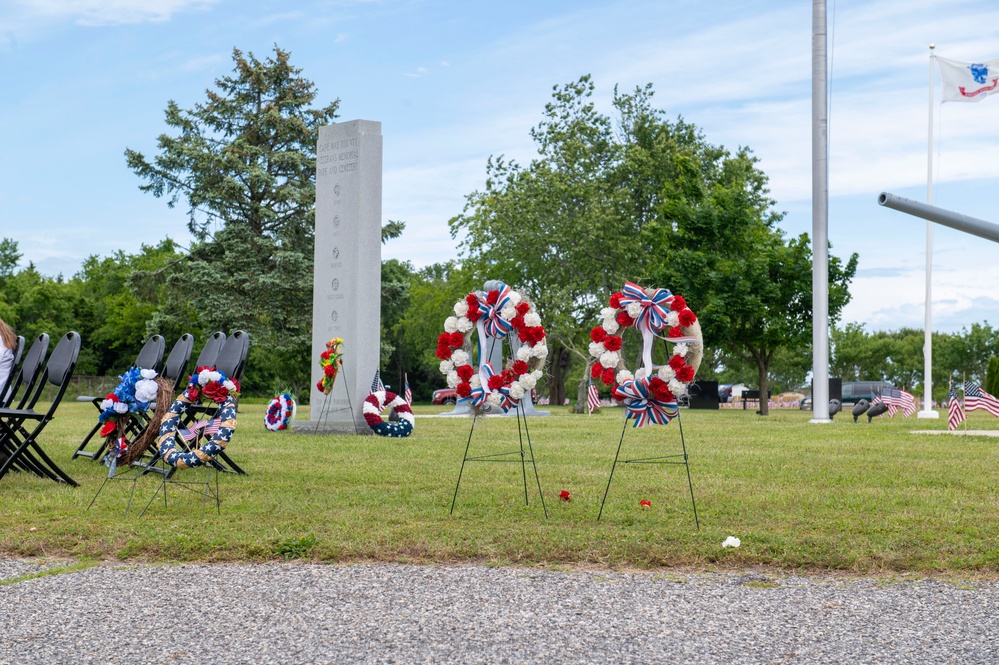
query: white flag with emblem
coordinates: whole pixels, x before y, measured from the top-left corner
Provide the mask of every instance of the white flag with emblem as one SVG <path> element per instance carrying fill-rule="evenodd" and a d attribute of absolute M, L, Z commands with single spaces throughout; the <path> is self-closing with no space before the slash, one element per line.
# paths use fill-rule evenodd
<path fill-rule="evenodd" d="M 951 60 L 937 56 L 942 84 L 942 101 L 977 102 L 999 91 L 999 57 L 976 63 L 968 63 Z"/>

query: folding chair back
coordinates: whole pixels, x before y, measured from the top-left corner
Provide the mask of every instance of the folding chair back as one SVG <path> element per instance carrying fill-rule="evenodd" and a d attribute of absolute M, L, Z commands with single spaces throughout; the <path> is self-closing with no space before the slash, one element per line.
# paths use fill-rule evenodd
<path fill-rule="evenodd" d="M 161 335 L 155 334 L 147 340 L 137 356 L 133 366 L 143 369 L 157 370 L 162 362 L 165 349 L 165 340 Z"/>
<path fill-rule="evenodd" d="M 81 348 L 80 335 L 73 330 L 63 336 L 50 356 L 39 381 L 39 386 L 35 391 L 34 402 L 46 381 L 57 388 L 48 410 L 43 414 L 30 409 L 0 409 L 0 426 L 3 451 L 8 457 L 0 467 L 0 479 L 12 466 L 33 471 L 41 476 L 68 483 L 74 486 L 78 484 L 57 466 L 40 447 L 37 440 L 39 434 L 53 417 L 69 385 Z M 28 432 L 24 425 L 28 420 L 37 422 L 33 430 Z"/>
<path fill-rule="evenodd" d="M 217 331 L 209 337 L 196 360 L 195 367 L 211 367 L 216 365 L 217 359 L 220 351 L 226 340 L 225 332 Z"/>
<path fill-rule="evenodd" d="M 49 335 L 41 332 L 34 340 L 28 351 L 24 356 L 20 371 L 11 386 L 6 407 L 12 403 L 20 387 L 23 391 L 16 407 L 18 409 L 31 408 L 37 400 L 41 388 L 44 384 L 38 382 L 45 359 L 48 352 L 49 342 Z"/>
<path fill-rule="evenodd" d="M 186 371 L 193 349 L 194 337 L 188 333 L 184 333 L 177 341 L 173 347 L 164 364 L 164 368 L 162 374 L 165 379 L 174 379 L 174 392 L 178 390 L 182 382 L 187 379 Z"/>
<path fill-rule="evenodd" d="M 231 379 L 241 380 L 247 358 L 249 346 L 249 336 L 245 331 L 237 330 L 226 341 L 221 350 L 215 363 L 217 369 Z"/>
<path fill-rule="evenodd" d="M 19 370 L 19 364 L 23 354 L 25 341 L 23 336 L 17 335 L 15 347 L 13 350 L 13 360 L 10 371 L 0 387 L 0 408 L 6 407 L 13 396 L 13 391 L 8 392 L 8 388 L 12 385 Z"/>

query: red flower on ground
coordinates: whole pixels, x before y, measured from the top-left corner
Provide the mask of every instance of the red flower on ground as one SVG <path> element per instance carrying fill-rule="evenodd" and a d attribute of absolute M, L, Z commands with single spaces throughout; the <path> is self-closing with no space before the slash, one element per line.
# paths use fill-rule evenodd
<path fill-rule="evenodd" d="M 470 380 L 473 376 L 474 372 L 473 368 L 469 365 L 462 365 L 456 368 L 456 370 L 458 375 L 461 380 L 466 382 Z"/>
<path fill-rule="evenodd" d="M 471 387 L 469 383 L 465 382 L 457 384 L 456 390 L 456 394 L 460 397 L 465 398 L 469 396 L 471 391 Z"/>
<path fill-rule="evenodd" d="M 570 493 L 566 490 L 562 490 L 559 496 L 560 500 L 567 502 L 571 501 Z"/>
<path fill-rule="evenodd" d="M 673 299 L 670 306 L 671 310 L 679 312 L 687 307 L 686 301 L 682 296 L 676 295 Z"/>
<path fill-rule="evenodd" d="M 525 361 L 517 360 L 513 363 L 512 368 L 514 373 L 519 376 L 525 374 L 529 371 L 529 366 Z"/>
<path fill-rule="evenodd" d="M 624 327 L 628 327 L 634 325 L 634 321 L 628 313 L 623 311 L 617 313 L 616 317 L 616 321 L 620 326 Z"/>
<path fill-rule="evenodd" d="M 680 311 L 679 316 L 679 321 L 681 325 L 686 326 L 690 326 L 694 324 L 697 320 L 697 318 L 693 311 L 689 309 L 685 309 Z"/>
<path fill-rule="evenodd" d="M 642 499 L 639 504 L 641 508 L 648 509 L 652 507 L 652 503 L 648 500 Z"/>
<path fill-rule="evenodd" d="M 117 424 L 114 420 L 109 419 L 105 423 L 101 428 L 99 433 L 101 437 L 105 437 L 109 436 L 115 432 L 117 428 Z"/>
<path fill-rule="evenodd" d="M 604 328 L 600 326 L 596 326 L 591 330 L 590 337 L 591 341 L 597 343 L 601 343 L 609 336 Z"/>
<path fill-rule="evenodd" d="M 604 341 L 604 347 L 609 351 L 617 351 L 621 348 L 622 344 L 622 338 L 619 336 L 608 336 Z"/>
<path fill-rule="evenodd" d="M 615 371 L 609 368 L 602 371 L 601 379 L 605 385 L 611 386 L 615 381 Z"/>

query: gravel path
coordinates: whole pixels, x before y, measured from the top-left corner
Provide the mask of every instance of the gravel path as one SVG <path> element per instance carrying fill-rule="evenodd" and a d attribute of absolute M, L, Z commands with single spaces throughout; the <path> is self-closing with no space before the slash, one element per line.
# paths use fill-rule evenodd
<path fill-rule="evenodd" d="M 999 583 L 951 584 L 933 581 L 899 582 L 768 576 L 760 573 L 728 574 L 559 572 L 467 566 L 330 565 L 255 565 L 101 566 L 0 585 L 0 663 L 726 663 L 999 663 Z M 0 561 L 0 579 L 19 579 L 40 569 L 38 562 Z"/>

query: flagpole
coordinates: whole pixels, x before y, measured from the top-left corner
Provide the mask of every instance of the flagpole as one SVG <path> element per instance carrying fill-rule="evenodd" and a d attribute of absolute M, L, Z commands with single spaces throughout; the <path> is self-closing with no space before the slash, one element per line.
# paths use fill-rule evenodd
<path fill-rule="evenodd" d="M 961 406 L 964 411 L 965 418 L 964 419 L 965 428 L 965 432 L 967 432 L 968 426 L 968 419 L 966 407 L 966 378 L 966 372 L 963 372 L 962 391 L 963 389 L 965 399 L 964 400 L 964 405 Z"/>
<path fill-rule="evenodd" d="M 813 0 L 812 27 L 812 244 L 812 274 L 813 376 L 812 401 L 813 413 L 810 423 L 832 423 L 829 410 L 828 251 L 828 154 L 827 17 L 825 0 Z M 761 395 L 761 401 L 768 398 Z"/>
<path fill-rule="evenodd" d="M 932 289 L 932 222 L 926 221 L 925 311 L 924 334 L 924 407 L 918 414 L 918 418 L 938 418 L 939 414 L 932 409 L 932 301 L 931 297 Z M 932 206 L 933 164 L 934 72 L 935 56 L 934 51 L 935 45 L 930 43 L 929 74 L 928 133 L 927 186 L 927 204 Z"/>

